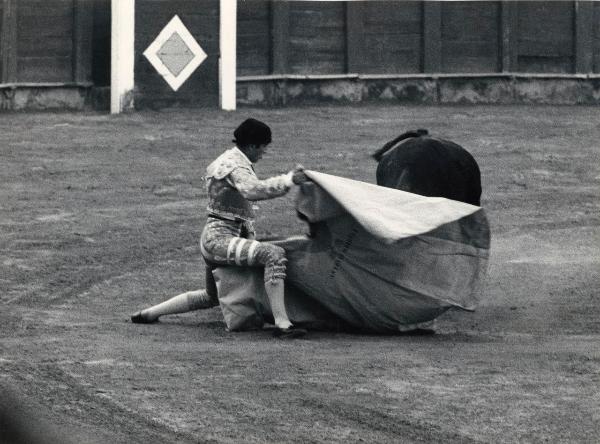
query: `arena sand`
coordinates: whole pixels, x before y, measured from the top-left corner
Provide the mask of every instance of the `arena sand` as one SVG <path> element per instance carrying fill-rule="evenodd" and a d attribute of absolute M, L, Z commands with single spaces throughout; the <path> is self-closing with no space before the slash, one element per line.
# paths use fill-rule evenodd
<path fill-rule="evenodd" d="M 597 442 L 600 424 L 600 302 L 598 292 L 600 265 L 600 127 L 597 107 L 466 107 L 336 106 L 281 109 L 243 109 L 229 113 L 211 110 L 172 110 L 115 116 L 100 114 L 3 114 L 0 120 L 1 164 L 0 385 L 11 389 L 13 402 L 4 396 L 5 415 L 14 424 L 24 424 L 36 436 L 60 436 L 62 441 L 103 443 L 262 442 Z M 384 336 L 315 332 L 296 342 L 274 341 L 268 332 L 226 333 L 219 308 L 169 317 L 154 325 L 131 325 L 129 313 L 204 283 L 198 238 L 205 216 L 204 167 L 230 143 L 233 127 L 250 115 L 270 123 L 275 139 L 266 157 L 257 166 L 259 177 L 286 171 L 297 162 L 319 171 L 374 183 L 375 163 L 368 158 L 370 152 L 404 130 L 422 128 L 466 146 L 481 164 L 484 202 L 493 231 L 488 281 L 475 314 L 451 312 L 439 318 L 434 336 Z M 259 236 L 290 235 L 306 231 L 293 212 L 293 196 L 260 204 Z"/>

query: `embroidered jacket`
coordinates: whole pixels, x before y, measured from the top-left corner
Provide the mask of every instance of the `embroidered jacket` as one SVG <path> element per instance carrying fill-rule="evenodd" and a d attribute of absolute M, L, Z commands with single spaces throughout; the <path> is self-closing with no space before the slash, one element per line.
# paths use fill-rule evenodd
<path fill-rule="evenodd" d="M 206 176 L 209 202 L 207 208 L 208 212 L 230 220 L 254 221 L 255 215 L 250 201 L 270 199 L 286 194 L 292 186 L 292 173 L 276 176 L 263 180 L 259 180 L 254 171 L 251 161 L 236 146 L 226 151 L 208 166 Z"/>

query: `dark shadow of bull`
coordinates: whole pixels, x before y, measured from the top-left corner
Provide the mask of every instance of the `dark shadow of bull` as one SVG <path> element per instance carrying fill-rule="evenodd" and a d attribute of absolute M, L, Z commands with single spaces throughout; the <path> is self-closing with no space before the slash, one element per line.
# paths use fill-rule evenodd
<path fill-rule="evenodd" d="M 378 185 L 401 190 L 430 197 L 442 197 L 480 206 L 481 191 L 481 176 L 479 166 L 471 154 L 458 144 L 446 140 L 430 137 L 427 130 L 420 130 L 405 132 L 387 143 L 371 156 L 378 162 L 376 177 Z"/>

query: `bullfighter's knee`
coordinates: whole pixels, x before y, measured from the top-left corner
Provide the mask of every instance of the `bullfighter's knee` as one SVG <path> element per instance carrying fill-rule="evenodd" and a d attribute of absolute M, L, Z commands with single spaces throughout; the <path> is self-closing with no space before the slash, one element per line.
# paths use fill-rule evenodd
<path fill-rule="evenodd" d="M 283 248 L 276 245 L 264 242 L 261 242 L 257 249 L 254 257 L 256 262 L 259 264 L 264 265 L 265 269 L 264 274 L 264 278 L 265 282 L 268 282 L 279 279 L 285 279 L 286 275 L 286 265 L 287 261 L 285 251 Z"/>

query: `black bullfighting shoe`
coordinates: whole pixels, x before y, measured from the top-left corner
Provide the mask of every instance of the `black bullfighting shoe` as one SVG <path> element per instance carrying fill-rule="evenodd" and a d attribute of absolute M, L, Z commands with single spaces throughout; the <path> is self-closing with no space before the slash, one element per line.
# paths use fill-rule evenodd
<path fill-rule="evenodd" d="M 144 316 L 143 316 L 141 311 L 139 311 L 131 315 L 131 321 L 132 323 L 141 324 L 147 324 L 154 323 L 158 321 L 158 319 L 149 319 Z"/>
<path fill-rule="evenodd" d="M 273 332 L 273 336 L 280 339 L 294 339 L 302 337 L 306 335 L 307 331 L 306 329 L 299 328 L 292 326 L 285 328 L 276 328 Z"/>

